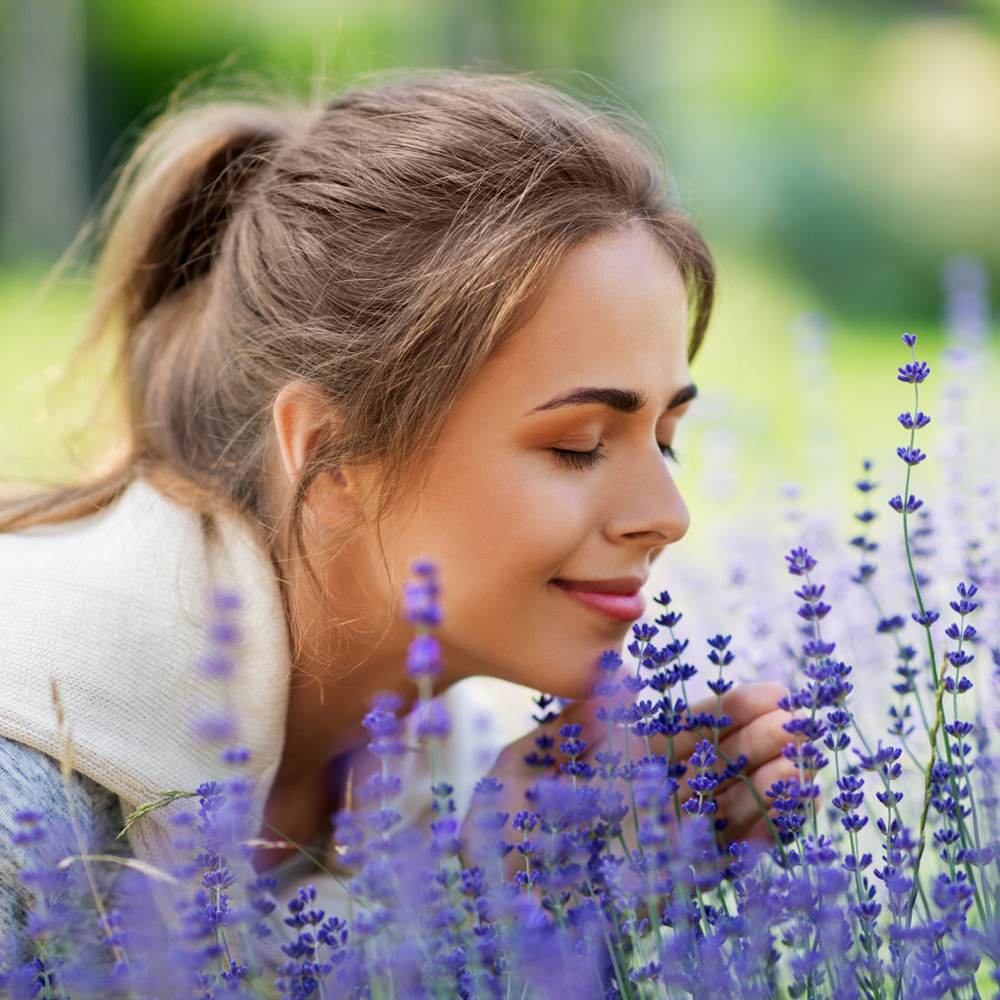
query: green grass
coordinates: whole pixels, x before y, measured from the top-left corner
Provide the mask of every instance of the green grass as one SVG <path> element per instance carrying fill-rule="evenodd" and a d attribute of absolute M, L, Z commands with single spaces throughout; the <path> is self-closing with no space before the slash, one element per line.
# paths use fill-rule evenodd
<path fill-rule="evenodd" d="M 0 274 L 0 479 L 7 481 L 57 480 L 74 476 L 77 470 L 92 460 L 98 448 L 99 433 L 94 421 L 99 385 L 96 369 L 78 367 L 71 355 L 85 321 L 89 290 L 85 284 L 64 279 L 45 289 L 45 271 L 30 269 Z"/>

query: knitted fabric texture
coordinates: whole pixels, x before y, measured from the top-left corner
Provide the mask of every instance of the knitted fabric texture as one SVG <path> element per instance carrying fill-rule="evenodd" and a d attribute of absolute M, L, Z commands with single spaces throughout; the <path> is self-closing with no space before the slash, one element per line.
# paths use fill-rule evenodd
<path fill-rule="evenodd" d="M 272 564 L 247 524 L 232 516 L 218 515 L 207 532 L 201 515 L 168 500 L 144 482 L 136 482 L 111 509 L 72 524 L 0 536 L 0 734 L 62 760 L 119 797 L 125 815 L 167 790 L 191 790 L 220 772 L 219 745 L 195 725 L 196 719 L 227 713 L 240 721 L 236 741 L 250 750 L 247 776 L 255 782 L 254 811 L 259 816 L 276 773 L 283 745 L 290 659 L 285 616 Z M 211 634 L 213 592 L 237 591 L 242 599 L 237 683 L 226 685 L 206 677 L 199 665 L 213 652 Z M 144 816 L 129 832 L 135 856 L 159 865 L 172 855 L 168 808 Z M 52 690 L 57 690 L 65 719 L 60 727 Z"/>

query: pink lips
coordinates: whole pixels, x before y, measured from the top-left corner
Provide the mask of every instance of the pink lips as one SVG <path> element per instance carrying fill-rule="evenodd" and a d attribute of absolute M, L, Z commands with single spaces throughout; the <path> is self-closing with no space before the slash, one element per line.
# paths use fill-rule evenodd
<path fill-rule="evenodd" d="M 553 583 L 568 596 L 585 607 L 618 622 L 632 622 L 638 619 L 644 611 L 645 602 L 640 590 L 643 580 L 629 577 L 603 580 L 554 580 Z"/>

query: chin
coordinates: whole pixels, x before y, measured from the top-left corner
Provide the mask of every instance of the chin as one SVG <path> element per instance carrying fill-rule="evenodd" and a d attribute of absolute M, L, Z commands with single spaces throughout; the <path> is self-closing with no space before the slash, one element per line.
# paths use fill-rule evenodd
<path fill-rule="evenodd" d="M 579 662 L 566 665 L 565 669 L 552 672 L 547 678 L 539 676 L 538 681 L 549 679 L 550 685 L 545 692 L 562 699 L 576 700 L 586 699 L 594 696 L 595 688 L 602 681 L 604 672 L 598 667 L 598 659 L 603 652 L 613 648 L 620 653 L 620 647 L 606 646 L 598 654 L 585 658 L 583 662 L 589 661 L 591 666 L 582 670 Z"/>
<path fill-rule="evenodd" d="M 579 641 L 574 645 L 556 640 L 559 656 L 547 659 L 539 655 L 529 655 L 526 649 L 509 651 L 515 655 L 497 655 L 499 651 L 490 650 L 495 655 L 468 657 L 456 673 L 457 677 L 479 675 L 491 676 L 560 698 L 574 701 L 593 697 L 596 686 L 604 679 L 605 673 L 598 664 L 603 653 L 613 650 L 621 655 L 625 638 L 620 635 L 599 640 Z M 459 663 L 461 655 L 456 647 L 444 647 L 446 662 Z"/>

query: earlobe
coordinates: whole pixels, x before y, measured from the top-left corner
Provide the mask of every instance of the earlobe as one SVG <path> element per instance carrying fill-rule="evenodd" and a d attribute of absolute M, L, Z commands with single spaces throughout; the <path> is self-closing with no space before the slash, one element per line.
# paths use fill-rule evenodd
<path fill-rule="evenodd" d="M 346 475 L 338 467 L 320 471 L 307 486 L 305 498 L 305 506 L 324 526 L 338 531 L 356 527 L 361 519 L 360 512 L 352 485 Z"/>

